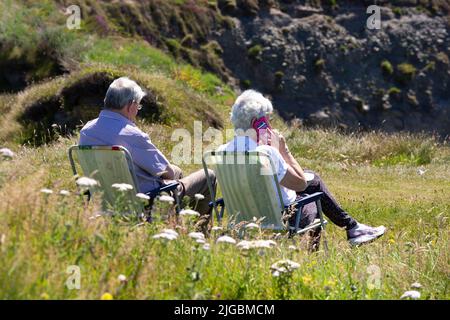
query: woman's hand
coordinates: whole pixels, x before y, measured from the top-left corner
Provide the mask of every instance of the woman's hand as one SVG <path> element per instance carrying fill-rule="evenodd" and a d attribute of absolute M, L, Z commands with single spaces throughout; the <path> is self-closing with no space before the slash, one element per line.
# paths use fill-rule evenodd
<path fill-rule="evenodd" d="M 271 140 L 271 145 L 275 147 L 278 147 L 278 149 L 281 155 L 286 155 L 290 153 L 285 138 L 278 130 L 274 129 L 273 128 L 272 133 L 273 136 Z"/>

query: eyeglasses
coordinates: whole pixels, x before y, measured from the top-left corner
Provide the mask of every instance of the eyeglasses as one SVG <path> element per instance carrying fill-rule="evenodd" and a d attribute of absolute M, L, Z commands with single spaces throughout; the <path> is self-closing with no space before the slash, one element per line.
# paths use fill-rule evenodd
<path fill-rule="evenodd" d="M 137 106 L 137 110 L 141 110 L 143 106 L 139 103 L 134 100 L 133 99 L 133 104 L 134 102 Z"/>

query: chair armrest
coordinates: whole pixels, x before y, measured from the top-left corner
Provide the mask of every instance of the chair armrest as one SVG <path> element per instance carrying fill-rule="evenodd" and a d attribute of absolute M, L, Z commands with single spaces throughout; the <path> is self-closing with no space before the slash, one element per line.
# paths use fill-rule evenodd
<path fill-rule="evenodd" d="M 178 187 L 179 183 L 180 182 L 174 182 L 160 188 L 158 188 L 146 193 L 147 195 L 151 197 L 155 197 L 162 192 L 166 192 L 174 190 Z"/>
<path fill-rule="evenodd" d="M 216 206 L 220 206 L 224 207 L 225 205 L 223 198 L 220 198 L 215 201 L 216 205 Z M 213 207 L 213 202 L 211 202 L 213 201 L 209 202 L 209 207 Z"/>
<path fill-rule="evenodd" d="M 299 205 L 303 205 L 302 206 L 320 199 L 320 198 L 323 194 L 323 192 L 318 192 L 314 193 L 296 201 L 291 204 L 291 205 L 293 204 L 297 206 Z"/>

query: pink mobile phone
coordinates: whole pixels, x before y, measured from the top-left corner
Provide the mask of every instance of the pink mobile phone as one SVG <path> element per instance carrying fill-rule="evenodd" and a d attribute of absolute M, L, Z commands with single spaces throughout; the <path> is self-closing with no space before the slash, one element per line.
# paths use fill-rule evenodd
<path fill-rule="evenodd" d="M 257 136 L 257 141 L 259 144 L 260 140 L 261 140 L 263 144 L 267 144 L 270 145 L 270 140 L 271 128 L 268 121 L 265 116 L 264 116 L 257 119 L 253 122 L 252 127 L 256 130 Z"/>

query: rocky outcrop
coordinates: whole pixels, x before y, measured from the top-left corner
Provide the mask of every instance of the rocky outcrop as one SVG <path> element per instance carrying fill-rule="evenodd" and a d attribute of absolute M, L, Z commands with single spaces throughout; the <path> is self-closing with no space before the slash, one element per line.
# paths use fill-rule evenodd
<path fill-rule="evenodd" d="M 413 132 L 426 131 L 436 132 L 444 136 L 450 134 L 450 92 L 449 88 L 450 72 L 449 62 L 450 42 L 448 16 L 431 15 L 414 7 L 402 8 L 401 15 L 395 7 L 382 7 L 382 23 L 380 31 L 366 29 L 366 5 L 344 5 L 334 9 L 309 7 L 294 1 L 290 3 L 259 10 L 257 14 L 247 15 L 234 12 L 235 28 L 221 31 L 216 39 L 223 49 L 222 57 L 225 65 L 237 79 L 241 79 L 241 86 L 255 88 L 272 96 L 275 107 L 286 120 L 298 117 L 307 125 L 335 126 L 351 129 L 382 129 L 388 131 L 408 130 Z"/>
<path fill-rule="evenodd" d="M 272 97 L 275 107 L 286 120 L 298 119 L 306 125 L 329 126 L 352 130 L 364 130 L 381 129 L 387 131 L 435 132 L 444 137 L 450 135 L 450 95 L 449 91 L 450 69 L 450 2 L 446 0 L 379 0 L 375 2 L 381 7 L 381 30 L 369 30 L 366 25 L 369 16 L 365 9 L 375 1 L 325 0 L 187 0 L 181 1 L 149 0 L 110 1 L 79 0 L 86 30 L 94 32 L 101 36 L 119 35 L 126 37 L 140 37 L 151 44 L 169 52 L 176 58 L 216 74 L 237 89 L 255 88 Z M 43 37 L 41 42 L 46 45 L 31 50 L 33 54 L 10 43 L 3 43 L 0 36 L 0 67 L 6 70 L 0 77 L 0 91 L 17 91 L 34 82 L 74 70 Z M 58 0 L 61 9 L 67 5 L 67 1 Z"/>

